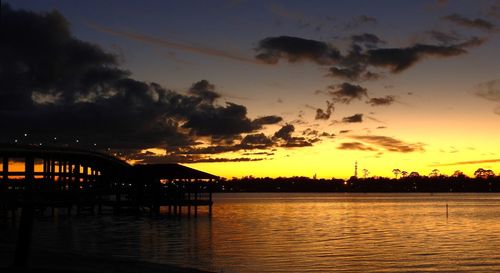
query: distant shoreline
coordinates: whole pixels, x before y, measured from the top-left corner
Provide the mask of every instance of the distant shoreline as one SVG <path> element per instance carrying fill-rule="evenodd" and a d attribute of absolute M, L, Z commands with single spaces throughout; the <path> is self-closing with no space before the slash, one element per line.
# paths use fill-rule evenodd
<path fill-rule="evenodd" d="M 467 193 L 500 192 L 500 176 L 492 176 L 487 178 L 449 177 L 442 176 L 438 177 L 432 177 L 421 176 L 417 177 L 406 177 L 397 179 L 383 178 L 352 178 L 346 181 L 339 179 L 316 179 L 305 177 L 260 178 L 250 177 L 219 181 L 216 185 L 212 187 L 212 191 L 217 193 L 228 192 L 306 192 L 370 193 L 425 193 L 450 192 Z"/>

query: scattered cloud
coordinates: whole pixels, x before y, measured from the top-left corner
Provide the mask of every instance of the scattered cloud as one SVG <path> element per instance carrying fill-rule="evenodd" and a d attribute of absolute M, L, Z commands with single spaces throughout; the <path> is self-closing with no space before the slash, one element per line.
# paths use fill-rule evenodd
<path fill-rule="evenodd" d="M 370 106 L 384 106 L 393 104 L 395 100 L 395 97 L 391 95 L 386 95 L 388 96 L 376 98 L 372 98 L 365 103 L 372 105 Z"/>
<path fill-rule="evenodd" d="M 455 162 L 449 163 L 435 164 L 429 165 L 432 167 L 448 166 L 463 165 L 481 164 L 488 163 L 495 163 L 500 162 L 500 159 L 488 159 L 486 160 L 479 160 L 469 161 Z"/>
<path fill-rule="evenodd" d="M 492 101 L 495 102 L 500 103 L 500 80 L 492 80 L 482 83 L 481 83 L 476 86 L 476 90 L 474 91 L 475 95 L 486 100 Z M 500 115 L 500 105 L 493 109 L 495 113 Z"/>
<path fill-rule="evenodd" d="M 454 13 L 447 16 L 443 17 L 443 19 L 448 20 L 458 25 L 470 28 L 474 28 L 482 30 L 490 31 L 494 29 L 495 29 L 495 25 L 492 23 L 486 20 L 478 18 L 476 19 L 470 19 L 458 14 Z"/>
<path fill-rule="evenodd" d="M 397 139 L 391 137 L 383 136 L 368 135 L 366 136 L 351 136 L 351 138 L 378 146 L 392 152 L 397 152 L 406 153 L 420 151 L 424 151 L 423 144 L 421 143 L 407 143 Z"/>
<path fill-rule="evenodd" d="M 361 15 L 352 18 L 344 25 L 344 29 L 347 30 L 349 30 L 363 26 L 369 25 L 367 26 L 373 26 L 377 24 L 378 22 L 379 21 L 375 18 L 367 15 Z"/>
<path fill-rule="evenodd" d="M 268 64 L 277 64 L 281 58 L 291 63 L 309 61 L 322 66 L 329 66 L 329 76 L 349 81 L 376 80 L 383 76 L 378 72 L 369 71 L 369 68 L 385 69 L 392 73 L 399 73 L 411 67 L 417 63 L 429 57 L 451 57 L 466 54 L 468 48 L 476 47 L 482 44 L 485 40 L 477 37 L 455 40 L 450 36 L 446 37 L 442 34 L 434 33 L 437 39 L 441 40 L 439 45 L 417 43 L 406 47 L 394 48 L 377 48 L 383 41 L 374 34 L 365 33 L 365 34 L 351 36 L 352 44 L 347 54 L 343 54 L 333 45 L 325 42 L 289 36 L 268 37 L 261 40 L 256 49 L 256 58 Z"/>
<path fill-rule="evenodd" d="M 215 85 L 214 85 L 210 83 L 206 80 L 201 80 L 201 81 L 194 83 L 188 91 L 189 94 L 200 97 L 201 98 L 207 102 L 211 104 L 217 99 L 220 97 L 220 93 L 219 95 L 215 90 Z"/>
<path fill-rule="evenodd" d="M 439 57 L 446 57 L 457 56 L 466 53 L 465 48 L 467 47 L 480 45 L 483 41 L 482 39 L 474 38 L 460 44 L 447 46 L 418 44 L 404 48 L 394 48 L 374 49 L 367 52 L 368 63 L 373 66 L 388 68 L 392 73 L 399 73 L 407 69 L 419 61 L 426 57 L 432 56 Z"/>
<path fill-rule="evenodd" d="M 299 28 L 310 28 L 316 31 L 316 32 L 321 31 L 323 27 L 326 22 L 316 17 L 307 16 L 307 15 L 299 11 L 290 9 L 290 8 L 275 3 L 270 5 L 270 10 L 278 19 L 277 24 L 279 25 L 281 24 L 281 20 L 293 22 L 292 23 Z"/>
<path fill-rule="evenodd" d="M 260 134 L 250 134 L 245 136 L 241 142 L 242 147 L 243 146 L 248 146 L 262 148 L 268 147 L 272 145 L 273 143 L 271 139 L 266 136 L 262 133 L 258 133 Z"/>
<path fill-rule="evenodd" d="M 355 115 L 344 117 L 342 120 L 342 122 L 347 123 L 359 123 L 363 121 L 363 114 L 355 114 Z"/>
<path fill-rule="evenodd" d="M 351 41 L 355 44 L 360 44 L 365 46 L 368 48 L 374 48 L 378 47 L 379 44 L 385 44 L 386 42 L 381 39 L 377 36 L 373 34 L 369 33 L 363 33 L 363 34 L 351 36 Z"/>
<path fill-rule="evenodd" d="M 344 82 L 343 84 L 330 86 L 327 88 L 330 89 L 328 93 L 333 96 L 333 101 L 341 103 L 348 104 L 354 99 L 362 100 L 362 98 L 367 96 L 367 89 L 360 86 Z"/>
<path fill-rule="evenodd" d="M 269 64 L 274 64 L 278 63 L 279 59 L 285 59 L 291 63 L 308 60 L 321 65 L 330 64 L 336 59 L 340 57 L 340 53 L 337 49 L 332 47 L 328 44 L 323 42 L 302 38 L 287 36 L 281 36 L 277 37 L 271 37 L 263 39 L 259 42 L 257 49 L 258 53 L 255 58 Z"/>
<path fill-rule="evenodd" d="M 378 150 L 374 148 L 366 145 L 360 142 L 343 142 L 345 143 L 341 143 L 337 148 L 343 150 L 352 150 L 371 151 L 376 151 Z"/>
<path fill-rule="evenodd" d="M 311 140 L 309 140 L 303 137 L 295 137 L 291 135 L 295 131 L 295 127 L 291 124 L 286 124 L 281 128 L 274 134 L 273 139 L 278 142 L 278 146 L 285 147 L 303 147 L 312 146 L 312 144 Z"/>
<path fill-rule="evenodd" d="M 316 114 L 315 119 L 318 120 L 328 120 L 333 112 L 334 110 L 334 104 L 328 101 L 326 101 L 327 106 L 326 109 L 327 110 L 319 109 L 321 108 L 316 109 Z"/>
<path fill-rule="evenodd" d="M 494 18 L 499 19 L 500 19 L 500 2 L 496 1 L 498 2 L 493 3 L 488 10 L 488 15 Z"/>
<path fill-rule="evenodd" d="M 144 34 L 124 31 L 117 30 L 110 28 L 98 25 L 94 23 L 87 23 L 88 26 L 98 31 L 125 38 L 162 47 L 200 54 L 209 56 L 218 57 L 239 61 L 249 63 L 260 63 L 253 59 L 249 58 L 243 54 L 207 47 L 191 45 L 191 44 L 173 41 L 163 38 L 156 37 Z"/>
<path fill-rule="evenodd" d="M 446 6 L 449 2 L 448 0 L 438 0 L 436 1 L 438 6 L 442 8 L 442 7 Z"/>
<path fill-rule="evenodd" d="M 428 35 L 434 40 L 439 42 L 440 44 L 445 45 L 449 45 L 454 43 L 458 43 L 462 38 L 458 33 L 454 32 L 445 32 L 436 30 L 432 30 L 427 32 Z"/>

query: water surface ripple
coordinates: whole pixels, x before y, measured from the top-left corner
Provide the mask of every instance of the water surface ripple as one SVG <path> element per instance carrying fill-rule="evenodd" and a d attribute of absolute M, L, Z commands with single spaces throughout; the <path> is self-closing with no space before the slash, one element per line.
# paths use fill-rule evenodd
<path fill-rule="evenodd" d="M 162 263 L 168 263 L 226 273 L 289 272 L 500 272 L 500 194 L 267 194 L 216 194 L 212 218 L 202 213 L 197 219 L 184 217 L 180 219 L 161 217 L 156 218 L 107 216 L 103 217 L 84 216 L 68 218 L 42 218 L 37 220 L 35 230 L 35 244 L 41 247 L 68 250 L 101 255 L 112 255 Z M 446 202 L 449 207 L 449 214 L 446 218 Z"/>

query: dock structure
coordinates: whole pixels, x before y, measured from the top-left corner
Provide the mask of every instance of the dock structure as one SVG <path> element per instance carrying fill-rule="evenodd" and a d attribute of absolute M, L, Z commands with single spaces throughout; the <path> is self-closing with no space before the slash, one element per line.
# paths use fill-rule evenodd
<path fill-rule="evenodd" d="M 13 266 L 22 267 L 27 264 L 33 231 L 35 213 L 43 214 L 47 208 L 51 208 L 53 213 L 62 208 L 70 215 L 74 207 L 77 214 L 85 213 L 102 214 L 105 207 L 115 213 L 129 212 L 136 213 L 148 210 L 150 214 L 159 214 L 162 206 L 168 208 L 168 215 L 182 215 L 182 208 L 187 208 L 187 214 L 191 215 L 192 208 L 196 217 L 200 206 L 208 206 L 208 212 L 211 216 L 213 203 L 210 185 L 217 180 L 216 176 L 176 164 L 160 164 L 132 166 L 120 159 L 104 153 L 66 147 L 54 147 L 27 145 L 0 144 L 0 217 L 8 217 L 9 211 L 16 220 L 16 211 L 21 210 L 14 262 Z"/>
<path fill-rule="evenodd" d="M 64 209 L 70 215 L 75 208 L 77 213 L 101 214 L 108 210 L 116 213 L 131 212 L 139 213 L 146 211 L 157 214 L 161 212 L 160 207 L 166 207 L 169 215 L 181 215 L 183 208 L 187 208 L 187 214 L 191 216 L 192 208 L 196 217 L 199 207 L 207 207 L 210 215 L 212 210 L 212 184 L 218 180 L 216 176 L 177 164 L 157 164 L 132 166 L 120 159 L 104 153 L 66 147 L 46 147 L 27 145 L 0 144 L 0 214 L 6 215 L 10 212 L 15 213 L 18 209 L 28 205 L 34 207 L 36 213 L 43 213 L 47 208 L 52 211 Z"/>
<path fill-rule="evenodd" d="M 147 165 L 137 165 L 132 168 L 137 181 L 142 181 L 141 185 L 146 190 L 136 192 L 145 194 L 133 199 L 140 200 L 148 200 L 141 203 L 148 203 L 152 212 L 159 213 L 161 207 L 168 207 L 168 215 L 182 215 L 183 208 L 187 208 L 187 215 L 190 216 L 193 210 L 194 216 L 198 216 L 198 207 L 208 207 L 208 213 L 212 215 L 212 185 L 219 177 L 197 170 L 176 164 L 151 164 Z"/>

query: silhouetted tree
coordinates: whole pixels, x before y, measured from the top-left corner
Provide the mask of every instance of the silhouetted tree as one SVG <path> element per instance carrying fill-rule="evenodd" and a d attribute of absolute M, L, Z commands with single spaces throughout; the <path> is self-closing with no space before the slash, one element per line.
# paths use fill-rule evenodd
<path fill-rule="evenodd" d="M 408 176 L 408 172 L 404 170 L 401 172 L 402 177 L 407 177 Z"/>
<path fill-rule="evenodd" d="M 465 176 L 463 172 L 459 170 L 457 170 L 453 173 L 452 177 L 460 178 L 464 178 Z"/>
<path fill-rule="evenodd" d="M 414 171 L 410 173 L 409 176 L 410 177 L 416 178 L 421 176 L 420 175 L 418 172 L 417 172 Z"/>
<path fill-rule="evenodd" d="M 394 174 L 397 180 L 399 174 L 401 173 L 401 170 L 399 169 L 393 169 L 392 171 Z"/>
<path fill-rule="evenodd" d="M 484 168 L 478 168 L 474 173 L 474 174 L 476 177 L 477 178 L 482 178 L 484 179 L 495 176 L 494 172 L 493 171 L 488 169 L 489 170 L 482 169 Z"/>
<path fill-rule="evenodd" d="M 439 175 L 439 170 L 437 169 L 433 169 L 429 175 L 429 176 L 434 177 L 438 177 Z"/>
<path fill-rule="evenodd" d="M 369 173 L 370 172 L 366 169 L 363 169 L 362 171 L 365 179 L 368 177 Z"/>

